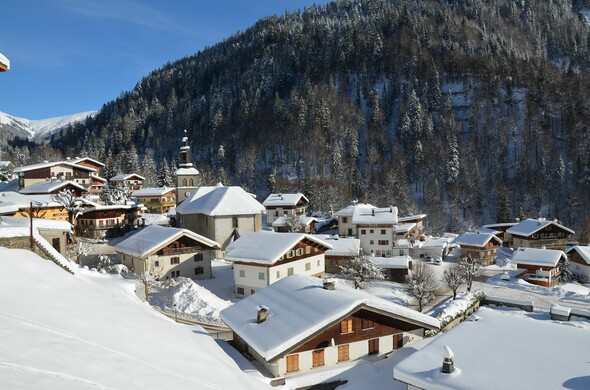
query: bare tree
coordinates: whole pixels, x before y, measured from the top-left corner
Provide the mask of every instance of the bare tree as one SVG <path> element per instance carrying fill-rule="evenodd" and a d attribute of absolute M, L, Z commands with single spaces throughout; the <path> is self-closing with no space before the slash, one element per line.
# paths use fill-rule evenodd
<path fill-rule="evenodd" d="M 436 277 L 433 267 L 421 261 L 413 262 L 413 266 L 409 280 L 409 293 L 416 299 L 418 306 L 418 311 L 422 311 L 424 305 L 433 299 L 439 284 Z"/>
<path fill-rule="evenodd" d="M 444 271 L 442 281 L 452 290 L 453 294 L 453 300 L 455 300 L 457 291 L 460 285 L 464 282 L 464 278 L 462 274 L 458 265 L 456 264 L 452 264 Z"/>
<path fill-rule="evenodd" d="M 461 274 L 464 278 L 464 279 L 467 284 L 467 291 L 471 291 L 473 281 L 475 277 L 479 276 L 479 272 L 481 267 L 481 263 L 479 259 L 475 259 L 469 254 L 468 256 L 462 257 L 459 263 L 459 267 Z"/>
<path fill-rule="evenodd" d="M 86 241 L 82 240 L 76 237 L 74 242 L 69 249 L 69 256 L 68 256 L 70 260 L 75 260 L 77 264 L 81 265 L 81 256 L 88 256 L 91 251 L 91 245 Z"/>
<path fill-rule="evenodd" d="M 63 208 L 67 211 L 68 215 L 68 220 L 72 225 L 77 216 L 83 209 L 81 205 L 81 200 L 74 193 L 74 192 L 68 189 L 66 189 L 61 191 L 53 196 L 53 200 L 63 206 Z"/>
<path fill-rule="evenodd" d="M 305 226 L 301 216 L 288 216 L 286 217 L 285 218 L 285 224 L 287 228 L 288 232 L 302 232 Z"/>
<path fill-rule="evenodd" d="M 359 256 L 352 259 L 347 266 L 340 266 L 342 276 L 351 278 L 354 282 L 354 287 L 357 289 L 361 289 L 367 286 L 371 280 L 383 280 L 384 276 L 381 268 L 374 263 L 371 256 L 365 255 Z"/>

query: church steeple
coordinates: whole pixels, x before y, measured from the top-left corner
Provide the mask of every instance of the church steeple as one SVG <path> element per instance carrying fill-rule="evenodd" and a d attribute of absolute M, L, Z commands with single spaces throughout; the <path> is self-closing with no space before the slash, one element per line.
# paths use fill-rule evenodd
<path fill-rule="evenodd" d="M 179 204 L 194 193 L 198 187 L 198 177 L 199 173 L 197 169 L 193 166 L 191 150 L 190 149 L 189 142 L 186 129 L 183 136 L 179 153 L 179 168 L 175 171 L 176 181 L 176 204 Z"/>

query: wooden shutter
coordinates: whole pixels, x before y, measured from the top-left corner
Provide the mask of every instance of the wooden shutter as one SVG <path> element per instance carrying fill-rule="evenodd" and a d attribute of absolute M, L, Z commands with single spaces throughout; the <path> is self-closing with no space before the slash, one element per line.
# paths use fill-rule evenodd
<path fill-rule="evenodd" d="M 321 350 L 317 350 L 313 351 L 312 355 L 313 359 L 313 367 L 317 367 L 325 365 L 324 364 L 324 349 L 319 349 Z"/>
<path fill-rule="evenodd" d="M 342 346 L 338 346 L 338 361 L 340 362 L 349 360 L 349 345 L 340 345 Z"/>
<path fill-rule="evenodd" d="M 402 347 L 403 345 L 403 333 L 393 334 L 393 349 L 397 349 Z"/>
<path fill-rule="evenodd" d="M 370 339 L 372 340 L 368 340 L 369 351 L 368 352 L 369 355 L 378 354 L 379 352 L 379 339 Z"/>
<path fill-rule="evenodd" d="M 299 370 L 299 358 L 298 354 L 294 354 L 296 355 L 289 355 L 286 357 L 287 367 L 287 372 L 294 372 Z"/>

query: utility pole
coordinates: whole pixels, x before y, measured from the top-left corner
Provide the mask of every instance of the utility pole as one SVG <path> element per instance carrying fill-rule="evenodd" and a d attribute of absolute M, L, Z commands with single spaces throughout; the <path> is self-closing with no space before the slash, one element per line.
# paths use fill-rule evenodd
<path fill-rule="evenodd" d="M 34 203 L 30 202 L 29 214 L 30 222 L 30 248 L 32 251 L 34 247 L 33 236 L 33 204 Z"/>

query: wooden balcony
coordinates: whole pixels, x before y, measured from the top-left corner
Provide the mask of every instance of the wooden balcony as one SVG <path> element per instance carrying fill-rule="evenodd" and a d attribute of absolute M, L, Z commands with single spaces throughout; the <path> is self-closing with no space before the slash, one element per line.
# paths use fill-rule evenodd
<path fill-rule="evenodd" d="M 158 250 L 158 255 L 165 255 L 163 256 L 175 255 L 191 253 L 196 253 L 202 250 L 202 247 L 198 246 L 190 246 L 192 247 L 172 248 L 165 248 L 159 251 Z"/>

